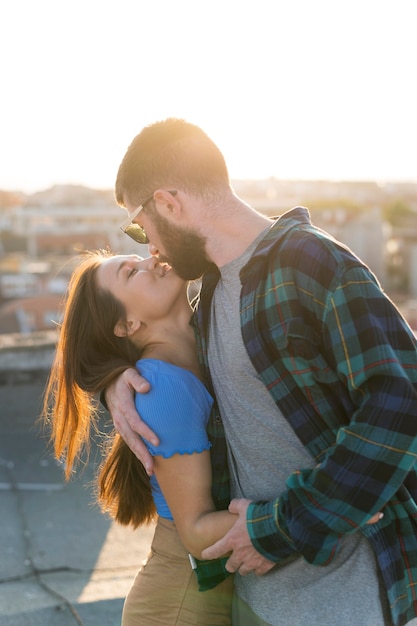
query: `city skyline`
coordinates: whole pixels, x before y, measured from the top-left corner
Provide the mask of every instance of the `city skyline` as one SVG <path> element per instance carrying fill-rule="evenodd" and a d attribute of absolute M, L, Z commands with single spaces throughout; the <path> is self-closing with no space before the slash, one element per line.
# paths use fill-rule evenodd
<path fill-rule="evenodd" d="M 415 146 L 417 142 L 417 95 L 413 87 L 417 52 L 413 0 L 396 2 L 369 0 L 334 3 L 330 0 L 261 1 L 255 8 L 245 0 L 214 1 L 206 5 L 188 0 L 156 0 L 145 7 L 128 0 L 102 3 L 97 0 L 65 2 L 17 0 L 0 6 L 3 31 L 0 47 L 5 94 L 0 107 L 0 189 L 32 193 L 59 184 L 78 184 L 96 188 L 112 188 L 119 164 L 129 143 L 145 124 L 171 116 L 183 117 L 203 127 L 224 153 L 232 179 L 261 179 L 417 181 Z"/>

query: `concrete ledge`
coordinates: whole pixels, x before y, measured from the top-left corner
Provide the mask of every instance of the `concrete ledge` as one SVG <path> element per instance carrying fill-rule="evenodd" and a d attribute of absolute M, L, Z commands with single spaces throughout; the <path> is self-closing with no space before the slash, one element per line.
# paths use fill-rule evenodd
<path fill-rule="evenodd" d="M 30 333 L 18 333 L 0 334 L 0 353 L 4 350 L 15 350 L 31 348 L 36 348 L 47 345 L 55 345 L 58 337 L 58 330 L 52 330 L 48 331 L 41 331 Z"/>
<path fill-rule="evenodd" d="M 58 331 L 53 330 L 28 334 L 10 334 L 0 335 L 0 384 L 8 384 L 35 377 L 39 375 L 43 376 L 50 369 L 55 351 L 55 348 L 58 336 Z"/>

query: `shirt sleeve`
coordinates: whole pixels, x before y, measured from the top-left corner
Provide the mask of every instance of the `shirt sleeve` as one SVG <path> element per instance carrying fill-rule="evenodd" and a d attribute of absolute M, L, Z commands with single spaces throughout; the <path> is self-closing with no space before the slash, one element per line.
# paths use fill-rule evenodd
<path fill-rule="evenodd" d="M 417 460 L 417 374 L 416 343 L 411 330 L 395 307 L 384 295 L 367 270 L 357 265 L 339 277 L 337 286 L 327 294 L 322 323 L 322 342 L 329 362 L 334 363 L 334 370 L 346 389 L 354 409 L 348 423 L 340 423 L 335 432 L 335 440 L 315 468 L 296 471 L 288 478 L 285 491 L 274 501 L 251 503 L 247 513 L 247 526 L 254 548 L 271 560 L 280 562 L 297 553 L 314 565 L 326 565 L 334 558 L 343 536 L 365 528 L 366 521 L 378 511 L 384 510 L 384 519 L 377 524 L 393 523 L 390 505 Z M 318 300 L 323 293 L 314 291 L 314 295 Z"/>
<path fill-rule="evenodd" d="M 189 372 L 176 368 L 170 367 L 161 362 L 156 369 L 140 371 L 150 383 L 151 389 L 147 394 L 137 394 L 135 399 L 136 407 L 142 419 L 155 433 L 161 442 L 158 446 L 154 446 L 148 441 L 144 440 L 151 455 L 162 456 L 167 459 L 175 454 L 191 454 L 208 450 L 210 446 L 206 428 L 212 404 L 212 399 L 200 381 Z"/>

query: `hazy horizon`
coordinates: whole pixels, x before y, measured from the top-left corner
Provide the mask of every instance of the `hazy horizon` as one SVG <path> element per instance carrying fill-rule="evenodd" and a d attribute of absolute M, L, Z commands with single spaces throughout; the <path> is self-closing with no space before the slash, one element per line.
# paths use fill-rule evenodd
<path fill-rule="evenodd" d="M 305 183 L 354 184 L 374 184 L 378 186 L 383 186 L 392 184 L 407 185 L 417 185 L 417 180 L 377 180 L 365 179 L 361 180 L 357 179 L 327 179 L 287 178 L 267 177 L 265 178 L 239 178 L 231 179 L 231 182 L 266 182 L 269 180 L 273 180 L 278 183 Z M 56 187 L 79 187 L 89 189 L 96 191 L 113 192 L 114 187 L 95 187 L 88 184 L 73 182 L 55 182 L 48 186 L 27 191 L 20 189 L 10 189 L 0 188 L 0 192 L 22 194 L 30 196 L 39 193 L 45 192 Z"/>

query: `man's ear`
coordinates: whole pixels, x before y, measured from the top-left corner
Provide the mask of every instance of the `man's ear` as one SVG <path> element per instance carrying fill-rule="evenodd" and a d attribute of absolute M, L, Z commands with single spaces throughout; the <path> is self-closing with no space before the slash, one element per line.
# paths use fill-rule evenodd
<path fill-rule="evenodd" d="M 167 212 L 173 216 L 178 216 L 181 210 L 181 204 L 178 198 L 177 193 L 171 193 L 164 189 L 157 189 L 154 194 L 154 200 L 160 209 Z"/>
<path fill-rule="evenodd" d="M 134 321 L 130 321 L 124 322 L 126 321 L 119 320 L 114 328 L 114 334 L 118 337 L 127 337 L 133 335 L 140 327 L 142 323 L 138 320 Z"/>

